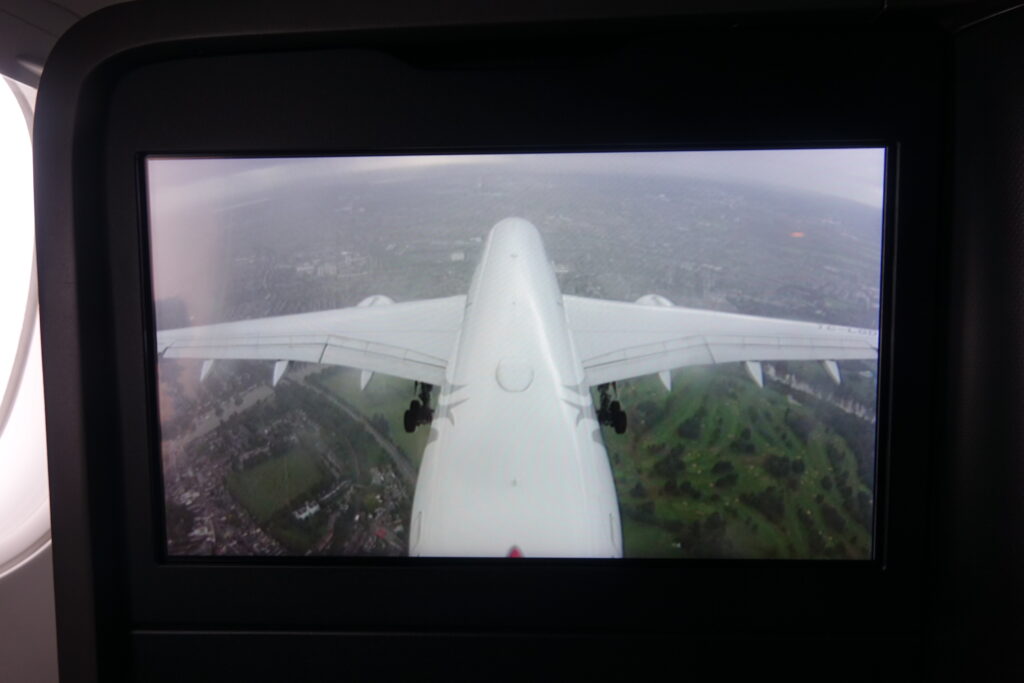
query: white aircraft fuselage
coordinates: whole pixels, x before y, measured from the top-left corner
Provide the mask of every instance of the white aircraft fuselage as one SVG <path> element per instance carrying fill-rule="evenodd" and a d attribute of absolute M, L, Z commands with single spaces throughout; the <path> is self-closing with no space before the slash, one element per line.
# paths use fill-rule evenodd
<path fill-rule="evenodd" d="M 622 557 L 622 533 L 616 492 L 593 401 L 570 335 L 560 289 L 536 228 L 524 219 L 508 218 L 492 228 L 470 287 L 462 328 L 440 392 L 420 470 L 412 511 L 409 552 L 413 556 Z"/>

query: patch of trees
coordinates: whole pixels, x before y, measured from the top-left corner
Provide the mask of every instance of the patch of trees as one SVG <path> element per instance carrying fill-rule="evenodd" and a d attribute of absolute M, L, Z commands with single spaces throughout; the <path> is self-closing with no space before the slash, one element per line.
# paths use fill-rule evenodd
<path fill-rule="evenodd" d="M 716 443 L 720 440 L 721 436 L 722 427 L 722 423 L 721 418 L 715 421 L 713 429 L 709 438 L 709 443 Z"/>
<path fill-rule="evenodd" d="M 716 512 L 704 520 L 704 530 L 713 532 L 715 531 L 724 530 L 725 526 L 725 521 L 721 514 Z"/>
<path fill-rule="evenodd" d="M 785 513 L 785 504 L 782 496 L 778 489 L 773 486 L 755 494 L 747 493 L 740 495 L 740 500 L 745 504 L 761 513 L 766 518 L 770 521 L 777 524 L 783 520 Z"/>
<path fill-rule="evenodd" d="M 629 517 L 646 524 L 657 524 L 658 520 L 655 517 L 655 504 L 652 500 L 636 505 L 631 505 L 627 503 L 621 503 L 622 514 Z"/>
<path fill-rule="evenodd" d="M 752 435 L 749 427 L 745 427 L 740 433 L 738 437 L 731 443 L 731 449 L 742 454 L 752 454 L 756 452 L 756 448 L 752 440 Z"/>
<path fill-rule="evenodd" d="M 678 486 L 678 492 L 682 495 L 689 497 L 695 500 L 699 500 L 702 496 L 702 492 L 698 491 L 689 481 L 685 481 Z"/>
<path fill-rule="evenodd" d="M 702 407 L 692 416 L 678 425 L 676 432 L 679 437 L 687 439 L 695 440 L 700 438 L 703 426 L 703 422 L 706 417 L 706 410 L 704 406 L 700 406 Z"/>
<path fill-rule="evenodd" d="M 731 445 L 732 450 L 745 455 L 751 455 L 756 453 L 756 446 L 751 442 L 747 441 L 747 442 L 736 440 Z"/>
<path fill-rule="evenodd" d="M 762 465 L 763 469 L 771 476 L 778 479 L 783 479 L 793 476 L 798 477 L 802 475 L 805 470 L 805 465 L 802 459 L 795 457 L 790 457 L 774 454 L 770 454 L 765 457 Z"/>
<path fill-rule="evenodd" d="M 714 484 L 715 488 L 721 489 L 730 488 L 736 484 L 738 480 L 738 474 L 734 472 L 724 476 L 716 480 Z"/>
<path fill-rule="evenodd" d="M 797 410 L 786 409 L 785 420 L 786 424 L 793 433 L 806 445 L 814 428 L 814 423 L 808 416 Z"/>
<path fill-rule="evenodd" d="M 838 534 L 844 532 L 847 524 L 845 520 L 837 509 L 827 503 L 823 503 L 819 506 L 826 526 L 832 531 Z"/>
<path fill-rule="evenodd" d="M 720 460 L 712 467 L 711 472 L 714 474 L 719 475 L 734 472 L 734 467 L 731 462 L 722 460 Z"/>
<path fill-rule="evenodd" d="M 686 466 L 680 455 L 675 457 L 670 452 L 670 454 L 658 460 L 652 468 L 653 472 L 665 478 L 673 478 L 685 472 Z"/>
<path fill-rule="evenodd" d="M 649 495 L 646 487 L 644 487 L 643 483 L 638 481 L 634 487 L 632 488 L 630 492 L 633 497 L 640 498 L 645 498 Z"/>
<path fill-rule="evenodd" d="M 654 455 L 665 451 L 668 445 L 663 442 L 656 442 L 648 445 L 647 450 L 648 453 Z"/>

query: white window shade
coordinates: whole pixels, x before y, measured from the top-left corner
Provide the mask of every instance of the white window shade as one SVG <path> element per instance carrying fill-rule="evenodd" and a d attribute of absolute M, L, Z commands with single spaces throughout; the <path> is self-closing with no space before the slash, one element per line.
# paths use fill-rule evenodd
<path fill-rule="evenodd" d="M 12 571 L 44 548 L 49 543 L 49 505 L 42 379 L 34 266 L 34 225 L 30 117 L 34 90 L 5 80 L 0 86 L 0 247 L 0 576 Z"/>

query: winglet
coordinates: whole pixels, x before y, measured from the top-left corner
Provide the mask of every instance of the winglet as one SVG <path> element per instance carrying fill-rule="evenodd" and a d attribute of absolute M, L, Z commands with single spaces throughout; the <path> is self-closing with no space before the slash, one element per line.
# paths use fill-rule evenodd
<path fill-rule="evenodd" d="M 211 371 L 214 364 L 214 359 L 208 359 L 204 360 L 200 371 L 200 382 L 204 382 L 207 377 Z"/>
<path fill-rule="evenodd" d="M 666 370 L 658 373 L 658 376 L 667 391 L 671 392 L 672 384 L 671 375 L 671 371 Z"/>
<path fill-rule="evenodd" d="M 373 376 L 375 372 L 368 370 L 362 370 L 360 374 L 360 391 L 365 390 Z"/>
<path fill-rule="evenodd" d="M 822 361 L 824 367 L 830 377 L 837 385 L 841 383 L 841 378 L 838 366 L 836 362 L 832 360 Z"/>
<path fill-rule="evenodd" d="M 286 371 L 289 363 L 289 360 L 280 360 L 275 363 L 273 371 L 272 386 L 276 386 Z"/>
<path fill-rule="evenodd" d="M 745 361 L 744 364 L 748 373 L 753 380 L 760 388 L 764 388 L 763 373 L 761 363 L 757 361 Z"/>

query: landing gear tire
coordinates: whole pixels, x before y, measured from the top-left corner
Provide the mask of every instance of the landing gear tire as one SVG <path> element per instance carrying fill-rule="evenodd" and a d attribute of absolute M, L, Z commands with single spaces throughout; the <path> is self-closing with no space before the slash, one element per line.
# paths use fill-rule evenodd
<path fill-rule="evenodd" d="M 409 409 L 404 413 L 403 420 L 403 427 L 407 433 L 413 433 L 420 424 L 428 424 L 433 418 L 433 410 L 429 406 L 429 385 L 423 385 L 425 388 L 421 395 L 421 400 L 412 400 L 409 405 Z"/>
<path fill-rule="evenodd" d="M 611 402 L 609 394 L 609 384 L 603 384 L 598 387 L 600 394 L 600 402 L 597 414 L 599 424 L 613 427 L 616 433 L 620 435 L 626 432 L 627 425 L 626 413 L 622 410 L 621 403 L 617 400 Z M 615 386 L 613 382 L 610 386 L 614 390 Z"/>
<path fill-rule="evenodd" d="M 627 419 L 626 414 L 622 409 L 619 401 L 614 401 L 610 403 L 608 411 L 611 425 L 617 434 L 621 434 L 625 433 L 627 426 Z"/>
<path fill-rule="evenodd" d="M 416 428 L 416 424 L 415 413 L 411 409 L 406 411 L 405 411 L 403 419 L 403 426 L 406 433 L 413 433 Z"/>
<path fill-rule="evenodd" d="M 627 417 L 625 412 L 619 410 L 613 413 L 613 424 L 615 433 L 620 435 L 626 432 L 627 424 Z"/>

